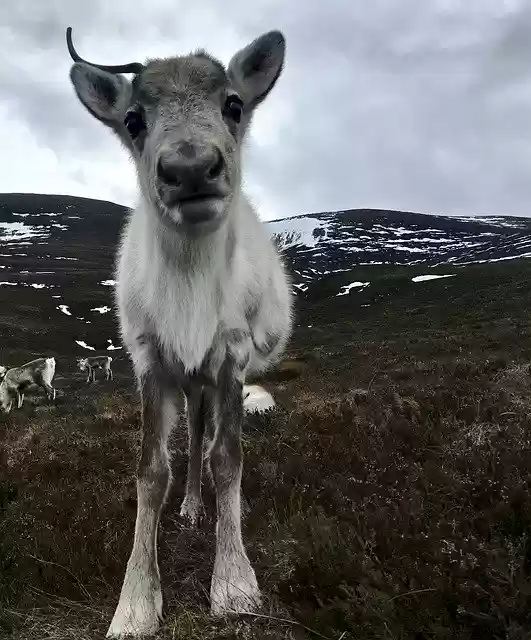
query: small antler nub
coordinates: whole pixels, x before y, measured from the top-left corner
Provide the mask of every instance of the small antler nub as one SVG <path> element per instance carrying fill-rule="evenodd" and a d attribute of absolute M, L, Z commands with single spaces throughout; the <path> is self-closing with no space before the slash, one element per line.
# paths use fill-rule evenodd
<path fill-rule="evenodd" d="M 144 64 L 137 62 L 130 63 L 123 65 L 99 65 L 88 61 L 80 57 L 75 48 L 72 41 L 72 29 L 69 25 L 66 30 L 66 38 L 68 50 L 74 62 L 81 62 L 102 70 L 112 73 L 128 73 L 139 74 L 144 68 Z"/>

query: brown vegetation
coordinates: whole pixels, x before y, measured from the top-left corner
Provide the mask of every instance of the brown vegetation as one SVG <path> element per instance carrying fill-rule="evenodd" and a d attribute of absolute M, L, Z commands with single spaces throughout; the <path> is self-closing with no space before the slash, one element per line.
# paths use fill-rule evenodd
<path fill-rule="evenodd" d="M 188 529 L 178 518 L 186 465 L 185 429 L 177 430 L 172 441 L 174 482 L 159 534 L 166 620 L 160 639 L 295 638 L 419 640 L 523 640 L 531 637 L 531 377 L 529 373 L 531 326 L 526 301 L 531 293 L 531 267 L 516 265 L 471 269 L 451 283 L 425 283 L 421 302 L 412 294 L 360 312 L 349 296 L 322 303 L 300 304 L 300 323 L 289 355 L 299 365 L 283 365 L 288 373 L 268 381 L 280 408 L 273 414 L 246 418 L 243 491 L 250 509 L 243 528 L 247 546 L 267 601 L 261 616 L 218 622 L 208 616 L 208 595 L 214 548 L 212 518 L 199 532 Z M 125 368 L 115 383 L 100 382 L 92 387 L 59 379 L 56 386 L 63 391 L 54 408 L 36 401 L 0 423 L 0 636 L 21 640 L 90 640 L 103 637 L 115 606 L 132 538 L 136 498 L 133 474 L 139 439 L 139 415 L 136 395 Z M 214 515 L 214 500 L 207 484 L 205 494 L 209 515 Z"/>

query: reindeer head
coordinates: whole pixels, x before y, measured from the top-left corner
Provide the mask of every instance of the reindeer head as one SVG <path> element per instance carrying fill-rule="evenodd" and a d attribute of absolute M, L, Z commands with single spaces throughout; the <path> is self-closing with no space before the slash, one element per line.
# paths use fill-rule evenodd
<path fill-rule="evenodd" d="M 271 31 L 259 37 L 233 57 L 227 68 L 204 51 L 184 56 L 150 60 L 146 64 L 134 63 L 121 66 L 106 66 L 91 64 L 79 57 L 72 44 L 71 28 L 67 28 L 67 40 L 69 51 L 75 62 L 71 69 L 70 77 L 79 98 L 90 113 L 114 131 L 129 150 L 135 162 L 140 186 L 145 199 L 165 223 L 183 232 L 216 230 L 229 214 L 232 202 L 240 190 L 240 147 L 254 110 L 267 95 L 281 74 L 284 59 L 285 41 L 281 32 Z M 135 74 L 131 82 L 124 77 L 124 73 Z"/>

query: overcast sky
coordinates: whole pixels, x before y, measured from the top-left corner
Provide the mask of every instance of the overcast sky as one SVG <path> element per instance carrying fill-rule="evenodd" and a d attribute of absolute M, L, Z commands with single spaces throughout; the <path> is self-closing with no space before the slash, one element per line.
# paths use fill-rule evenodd
<path fill-rule="evenodd" d="M 75 97 L 67 75 L 71 64 L 65 45 L 64 27 L 72 25 L 76 47 L 83 57 L 108 64 L 180 54 L 202 46 L 227 64 L 233 52 L 264 31 L 279 27 L 287 38 L 287 59 L 283 77 L 256 115 L 246 154 L 246 187 L 266 220 L 309 212 L 363 207 L 388 208 L 430 213 L 531 215 L 531 0 L 236 0 L 18 0 L 0 5 L 0 191 L 62 193 L 106 199 L 132 206 L 135 200 L 135 175 L 125 152 L 107 129 L 90 117 Z"/>

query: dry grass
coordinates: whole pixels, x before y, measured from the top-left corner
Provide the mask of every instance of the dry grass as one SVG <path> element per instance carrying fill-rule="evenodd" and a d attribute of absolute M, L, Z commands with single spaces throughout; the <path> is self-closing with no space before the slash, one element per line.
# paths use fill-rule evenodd
<path fill-rule="evenodd" d="M 178 518 L 186 465 L 185 429 L 178 430 L 172 439 L 174 483 L 160 527 L 160 562 L 164 587 L 166 619 L 160 639 L 299 639 L 523 640 L 531 637 L 531 381 L 522 345 L 531 339 L 526 305 L 516 304 L 510 290 L 512 279 L 505 286 L 517 335 L 508 330 L 506 318 L 499 311 L 499 290 L 494 288 L 490 299 L 484 291 L 475 313 L 465 296 L 478 296 L 477 291 L 459 291 L 465 312 L 458 314 L 444 300 L 413 319 L 407 306 L 386 307 L 384 314 L 365 320 L 355 319 L 345 300 L 327 325 L 324 307 L 307 308 L 304 326 L 320 324 L 318 350 L 311 330 L 296 333 L 292 355 L 297 364 L 268 379 L 280 405 L 275 414 L 246 419 L 243 492 L 250 508 L 243 534 L 267 601 L 260 615 L 215 622 L 208 614 L 208 596 L 214 546 L 214 495 L 204 487 L 209 519 L 200 531 L 189 530 Z M 132 385 L 119 381 L 114 392 L 111 385 L 69 388 L 53 412 L 43 412 L 30 405 L 0 424 L 0 635 L 18 640 L 90 640 L 102 638 L 113 612 L 131 544 L 136 503 L 133 473 L 139 443 L 139 412 Z"/>

